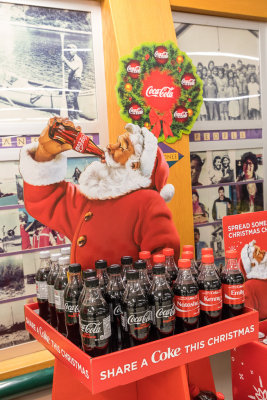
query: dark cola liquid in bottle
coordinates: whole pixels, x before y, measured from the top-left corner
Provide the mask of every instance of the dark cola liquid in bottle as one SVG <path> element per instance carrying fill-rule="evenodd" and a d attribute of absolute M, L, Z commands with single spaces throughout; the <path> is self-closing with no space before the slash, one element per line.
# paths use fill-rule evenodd
<path fill-rule="evenodd" d="M 142 251 L 140 252 L 139 253 L 139 259 L 144 260 L 146 263 L 146 267 L 148 276 L 151 281 L 152 281 L 153 278 L 152 269 L 151 255 L 150 251 Z"/>
<path fill-rule="evenodd" d="M 68 279 L 67 274 L 69 266 L 70 258 L 69 256 L 59 257 L 59 272 L 55 280 L 54 288 L 55 304 L 57 319 L 57 327 L 59 332 L 65 336 L 67 334 L 65 322 L 65 316 L 64 291 L 68 283 Z"/>
<path fill-rule="evenodd" d="M 199 288 L 200 310 L 200 316 L 201 326 L 209 325 L 215 322 L 219 322 L 222 318 L 222 287 L 220 279 L 217 274 L 214 264 L 214 259 L 213 255 L 204 255 L 202 258 L 202 268 L 197 281 Z"/>
<path fill-rule="evenodd" d="M 170 248 L 164 248 L 163 251 L 163 255 L 165 255 L 165 265 L 170 277 L 171 283 L 172 286 L 177 277 L 178 271 L 178 269 L 174 259 L 174 249 Z"/>
<path fill-rule="evenodd" d="M 242 273 L 238 265 L 237 258 L 237 252 L 233 250 L 229 250 L 225 252 L 226 258 L 226 263 L 224 273 L 222 276 L 223 302 L 223 318 L 225 319 L 233 317 L 242 314 L 244 307 L 245 298 L 244 285 L 244 278 Z"/>
<path fill-rule="evenodd" d="M 196 264 L 194 258 L 193 252 L 185 251 L 183 251 L 181 255 L 181 258 L 184 259 L 189 259 L 191 263 L 191 272 L 195 280 L 196 282 L 198 278 L 198 270 L 196 266 Z"/>
<path fill-rule="evenodd" d="M 189 387 L 190 395 L 192 400 L 217 400 L 217 397 L 213 392 L 209 391 L 204 391 L 200 390 L 198 386 L 194 385 L 190 385 Z"/>
<path fill-rule="evenodd" d="M 69 274 L 68 283 L 64 291 L 65 318 L 65 321 L 67 333 L 67 338 L 77 346 L 81 348 L 81 341 L 79 327 L 79 309 L 78 302 L 82 289 L 81 268 L 81 264 L 69 264 Z"/>
<path fill-rule="evenodd" d="M 198 286 L 193 277 L 190 268 L 191 268 L 191 264 L 190 260 L 179 259 L 178 263 L 179 271 L 177 279 L 173 287 L 174 297 L 174 301 L 176 313 L 175 333 L 179 333 L 188 331 L 193 329 L 198 328 L 199 324 L 200 306 L 199 308 L 199 291 Z"/>
<path fill-rule="evenodd" d="M 47 278 L 48 292 L 48 300 L 50 315 L 50 321 L 51 325 L 55 328 L 57 328 L 57 321 L 55 305 L 54 288 L 54 283 L 59 271 L 59 265 L 58 261 L 61 256 L 61 253 L 55 253 L 51 255 L 50 260 L 50 271 Z"/>
<path fill-rule="evenodd" d="M 80 329 L 83 351 L 92 357 L 100 356 L 106 354 L 110 351 L 111 333 L 111 322 L 110 318 L 109 307 L 102 294 L 99 284 L 99 280 L 97 277 L 85 280 L 86 291 L 85 296 L 81 306 L 79 319 L 80 323 Z"/>
<path fill-rule="evenodd" d="M 135 270 L 136 269 L 139 273 L 139 281 L 141 286 L 144 291 L 147 297 L 151 289 L 151 282 L 148 276 L 146 268 L 146 262 L 143 260 L 139 260 L 134 263 Z"/>
<path fill-rule="evenodd" d="M 166 259 L 165 255 L 161 254 L 157 254 L 153 255 L 153 261 L 154 265 L 159 264 L 161 264 L 165 266 L 165 274 L 167 282 L 169 283 L 170 287 L 172 287 L 172 280 L 170 275 L 168 271 L 165 263 L 165 259 Z"/>
<path fill-rule="evenodd" d="M 96 277 L 96 270 L 92 269 L 87 269 L 83 271 L 82 272 L 82 277 L 83 285 L 82 290 L 80 294 L 78 302 L 78 307 L 80 311 L 80 309 L 81 305 L 84 299 L 86 290 L 85 281 L 87 279 L 94 277 Z"/>
<path fill-rule="evenodd" d="M 98 277 L 99 281 L 99 285 L 102 292 L 102 294 L 104 297 L 105 298 L 106 291 L 106 287 L 108 283 L 109 277 L 108 279 L 107 268 L 107 261 L 105 260 L 98 260 L 95 262 L 96 276 Z"/>
<path fill-rule="evenodd" d="M 175 326 L 175 309 L 173 300 L 174 296 L 172 291 L 166 279 L 165 272 L 165 266 L 161 264 L 153 266 L 153 278 L 151 291 L 149 295 L 149 302 L 152 312 L 152 332 L 151 336 L 153 340 L 155 340 L 169 336 L 173 335 Z"/>
<path fill-rule="evenodd" d="M 121 274 L 121 266 L 118 264 L 112 264 L 108 269 L 109 276 L 109 280 L 108 284 L 106 288 L 106 300 L 108 304 L 110 312 L 111 324 L 112 331 L 111 346 L 111 351 L 116 351 L 122 349 L 122 338 L 121 315 L 121 307 L 124 290 Z"/>
<path fill-rule="evenodd" d="M 40 317 L 46 321 L 50 320 L 48 300 L 48 289 L 47 280 L 50 270 L 50 251 L 43 251 L 39 253 L 40 261 L 40 266 L 36 274 L 36 286 L 37 300 L 39 308 L 39 313 Z"/>
<path fill-rule="evenodd" d="M 121 316 L 123 332 L 123 344 L 124 348 L 131 347 L 147 342 L 149 339 L 152 317 L 147 298 L 140 284 L 138 271 L 134 270 L 129 270 L 126 275 L 127 283 L 123 297 L 122 306 L 122 314 Z"/>
<path fill-rule="evenodd" d="M 122 257 L 121 258 L 122 276 L 123 284 L 126 285 L 127 280 L 126 275 L 128 270 L 133 270 L 133 258 L 130 256 L 124 256 Z"/>

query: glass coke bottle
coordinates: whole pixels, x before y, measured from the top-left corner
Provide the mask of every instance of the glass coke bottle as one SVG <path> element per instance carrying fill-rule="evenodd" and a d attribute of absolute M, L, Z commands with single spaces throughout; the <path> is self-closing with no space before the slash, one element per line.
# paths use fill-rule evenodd
<path fill-rule="evenodd" d="M 166 268 L 170 276 L 172 286 L 175 281 L 177 277 L 178 271 L 178 269 L 174 259 L 174 249 L 170 248 L 164 248 L 163 251 L 163 255 L 165 255 L 165 262 Z"/>
<path fill-rule="evenodd" d="M 150 291 L 151 287 L 151 282 L 148 277 L 145 260 L 138 260 L 134 263 L 134 267 L 139 273 L 139 278 L 140 284 L 144 291 L 146 296 L 147 296 Z"/>
<path fill-rule="evenodd" d="M 183 251 L 181 255 L 181 258 L 184 259 L 189 259 L 191 263 L 191 271 L 194 278 L 197 282 L 198 276 L 198 271 L 196 267 L 196 264 L 194 258 L 193 252 L 189 251 Z"/>
<path fill-rule="evenodd" d="M 165 273 L 167 282 L 169 283 L 170 287 L 172 287 L 172 280 L 170 275 L 167 269 L 165 262 L 165 255 L 161 254 L 156 254 L 154 255 L 153 256 L 153 261 L 154 265 L 159 264 L 160 264 L 164 265 L 165 269 Z"/>
<path fill-rule="evenodd" d="M 57 323 L 58 331 L 66 337 L 67 332 L 66 329 L 64 311 L 65 313 L 64 296 L 64 291 L 67 285 L 68 281 L 67 273 L 68 271 L 70 259 L 69 256 L 59 257 L 59 272 L 55 280 L 54 289 L 55 300 L 55 304 L 57 319 Z"/>
<path fill-rule="evenodd" d="M 48 322 L 50 319 L 48 300 L 48 289 L 47 280 L 50 270 L 50 251 L 41 251 L 39 254 L 40 262 L 40 266 L 36 273 L 36 286 L 37 300 L 39 308 L 39 314 L 41 318 Z"/>
<path fill-rule="evenodd" d="M 108 279 L 107 268 L 107 261 L 105 260 L 98 260 L 95 262 L 96 276 L 97 276 L 99 280 L 99 284 L 102 292 L 102 294 L 105 298 L 106 288 L 106 287 L 108 283 L 109 277 Z"/>
<path fill-rule="evenodd" d="M 130 256 L 124 256 L 121 258 L 122 276 L 123 283 L 125 286 L 127 281 L 126 277 L 126 274 L 128 270 L 132 270 L 133 268 L 133 258 Z"/>
<path fill-rule="evenodd" d="M 147 261 L 146 262 L 147 273 L 150 280 L 154 279 L 153 278 L 152 269 L 151 255 L 150 251 L 143 251 L 139 252 L 139 259 Z"/>
<path fill-rule="evenodd" d="M 50 271 L 47 278 L 48 290 L 48 299 L 50 315 L 50 321 L 51 325 L 55 328 L 57 328 L 57 321 L 55 305 L 54 288 L 54 283 L 59 271 L 59 265 L 58 261 L 61 256 L 61 253 L 55 253 L 51 255 L 50 259 L 50 263 L 51 267 L 50 266 Z"/>
<path fill-rule="evenodd" d="M 88 278 L 96 277 L 96 270 L 94 269 L 87 269 L 82 271 L 82 277 L 83 285 L 78 302 L 78 305 L 79 309 L 80 309 L 82 302 L 85 296 L 86 287 L 85 284 L 85 280 L 90 279 Z"/>

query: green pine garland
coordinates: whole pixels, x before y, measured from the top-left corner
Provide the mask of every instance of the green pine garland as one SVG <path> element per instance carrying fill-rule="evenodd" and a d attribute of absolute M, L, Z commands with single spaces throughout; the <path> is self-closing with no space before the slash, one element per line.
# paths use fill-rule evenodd
<path fill-rule="evenodd" d="M 178 105 L 182 105 L 187 109 L 191 109 L 193 113 L 184 124 L 173 120 L 171 127 L 174 137 L 169 136 L 166 140 L 162 131 L 158 139 L 159 142 L 173 143 L 182 138 L 182 134 L 189 134 L 198 116 L 203 101 L 202 96 L 203 91 L 202 86 L 202 81 L 196 73 L 196 69 L 192 63 L 191 59 L 172 42 L 169 41 L 164 43 L 145 43 L 133 50 L 132 55 L 120 59 L 120 67 L 117 76 L 117 84 L 116 88 L 118 101 L 120 106 L 120 114 L 123 120 L 143 126 L 146 123 L 150 123 L 149 117 L 150 107 L 146 105 L 144 99 L 141 95 L 144 77 L 154 69 L 166 70 L 173 77 L 175 84 L 181 88 L 181 95 L 177 102 L 173 107 L 172 112 Z M 166 64 L 158 64 L 154 57 L 155 47 L 162 46 L 166 47 L 169 57 Z M 138 79 L 131 78 L 127 72 L 127 65 L 132 60 L 136 60 L 140 62 L 141 72 Z M 128 109 L 132 103 L 136 103 L 140 105 L 144 112 L 140 119 L 137 121 L 132 120 L 128 113 Z M 196 79 L 196 84 L 191 89 L 187 90 L 183 89 L 180 82 L 185 73 L 192 73 Z M 132 85 L 132 90 L 129 92 L 125 90 L 125 85 L 128 83 Z M 183 62 L 179 64 L 177 60 L 178 55 L 183 57 Z"/>

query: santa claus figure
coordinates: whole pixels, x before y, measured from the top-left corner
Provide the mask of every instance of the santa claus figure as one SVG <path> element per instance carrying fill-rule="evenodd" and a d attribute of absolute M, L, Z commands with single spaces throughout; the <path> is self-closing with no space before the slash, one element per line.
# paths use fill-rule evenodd
<path fill-rule="evenodd" d="M 72 241 L 71 261 L 80 263 L 83 268 L 92 268 L 96 259 L 106 259 L 109 264 L 120 263 L 120 258 L 126 255 L 138 259 L 138 251 L 147 250 L 153 253 L 159 253 L 164 246 L 174 248 L 177 260 L 179 252 L 179 238 L 169 210 L 165 202 L 170 200 L 175 192 L 173 186 L 166 184 L 169 170 L 168 166 L 153 134 L 145 128 L 140 129 L 137 125 L 127 124 L 125 133 L 119 136 L 117 143 L 108 145 L 105 151 L 105 162 L 95 161 L 89 165 L 81 175 L 78 186 L 64 181 L 67 169 L 67 159 L 63 151 L 71 149 L 70 144 L 59 144 L 48 137 L 49 124 L 43 131 L 38 142 L 27 145 L 21 150 L 20 170 L 24 180 L 24 200 L 27 211 L 40 222 L 53 229 L 62 233 Z"/>

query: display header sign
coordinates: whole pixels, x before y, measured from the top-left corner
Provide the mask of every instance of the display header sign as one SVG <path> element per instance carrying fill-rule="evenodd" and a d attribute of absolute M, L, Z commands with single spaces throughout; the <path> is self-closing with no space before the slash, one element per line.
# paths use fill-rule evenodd
<path fill-rule="evenodd" d="M 248 279 L 267 279 L 267 211 L 259 211 L 261 212 L 248 213 L 231 216 L 227 216 L 223 218 L 223 231 L 225 247 L 225 250 L 235 250 L 238 252 L 238 256 L 241 260 Z"/>

